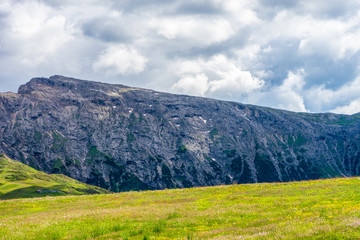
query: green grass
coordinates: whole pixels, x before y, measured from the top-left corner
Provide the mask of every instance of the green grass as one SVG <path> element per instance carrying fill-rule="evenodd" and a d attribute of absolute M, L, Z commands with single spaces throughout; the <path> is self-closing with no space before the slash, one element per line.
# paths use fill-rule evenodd
<path fill-rule="evenodd" d="M 36 170 L 19 162 L 11 160 L 3 154 L 0 154 L 0 199 L 7 199 L 27 197 L 56 196 L 61 196 L 69 194 L 77 195 L 82 194 L 109 193 L 108 191 L 97 187 L 85 184 L 61 174 L 47 174 Z"/>
<path fill-rule="evenodd" d="M 360 178 L 333 179 L 285 183 L 232 185 L 212 187 L 156 191 L 130 192 L 114 194 L 73 196 L 19 199 L 0 201 L 0 239 L 161 239 L 360 239 Z"/>

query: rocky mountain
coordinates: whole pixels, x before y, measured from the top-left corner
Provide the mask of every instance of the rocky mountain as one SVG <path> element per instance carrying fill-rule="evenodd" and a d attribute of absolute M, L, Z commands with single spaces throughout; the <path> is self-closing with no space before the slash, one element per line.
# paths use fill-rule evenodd
<path fill-rule="evenodd" d="M 350 115 L 297 113 L 231 102 L 195 97 L 162 93 L 150 90 L 80 80 L 59 76 L 53 76 L 49 78 L 34 78 L 28 83 L 20 87 L 18 93 L 0 93 L 0 150 L 12 158 L 48 173 L 62 173 L 78 180 L 114 191 L 173 188 L 239 183 L 289 181 L 341 176 L 351 176 L 360 175 L 360 114 Z"/>

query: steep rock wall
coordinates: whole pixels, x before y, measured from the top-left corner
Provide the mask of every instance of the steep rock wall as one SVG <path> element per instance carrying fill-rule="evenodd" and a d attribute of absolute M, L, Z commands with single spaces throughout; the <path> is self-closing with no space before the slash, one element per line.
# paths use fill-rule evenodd
<path fill-rule="evenodd" d="M 359 137 L 360 123 L 360 115 L 313 114 L 292 112 L 217 100 L 156 92 L 151 90 L 79 80 L 60 76 L 55 76 L 48 78 L 35 78 L 19 88 L 18 94 L 12 93 L 0 93 L 0 149 L 12 158 L 49 173 L 62 173 L 81 181 L 116 191 L 185 187 L 240 183 L 289 181 L 341 176 L 352 176 L 359 175 L 360 145 Z"/>

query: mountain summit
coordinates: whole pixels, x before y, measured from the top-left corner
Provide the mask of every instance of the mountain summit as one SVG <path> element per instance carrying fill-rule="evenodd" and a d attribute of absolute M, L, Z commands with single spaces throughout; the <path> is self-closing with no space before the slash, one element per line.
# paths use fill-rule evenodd
<path fill-rule="evenodd" d="M 360 114 L 350 115 L 297 113 L 231 102 L 181 95 L 168 94 L 144 89 L 74 79 L 61 76 L 55 76 L 48 78 L 35 78 L 20 87 L 18 93 L 0 93 L 0 150 L 12 158 L 48 173 L 61 173 L 81 181 L 115 191 L 173 188 L 239 183 L 291 181 L 341 176 L 354 176 L 360 174 Z"/>

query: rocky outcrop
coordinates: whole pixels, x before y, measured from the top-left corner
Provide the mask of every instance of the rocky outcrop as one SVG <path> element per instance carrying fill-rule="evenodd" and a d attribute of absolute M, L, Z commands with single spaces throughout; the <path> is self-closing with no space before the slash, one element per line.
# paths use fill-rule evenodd
<path fill-rule="evenodd" d="M 49 173 L 62 173 L 81 181 L 106 188 L 113 191 L 173 188 L 239 183 L 291 181 L 341 176 L 354 176 L 360 174 L 360 114 L 349 115 L 296 113 L 268 108 L 203 98 L 169 94 L 143 89 L 73 79 L 60 76 L 55 76 L 48 78 L 35 78 L 19 88 L 18 94 L 12 93 L 0 93 L 0 150 L 12 158 Z"/>

